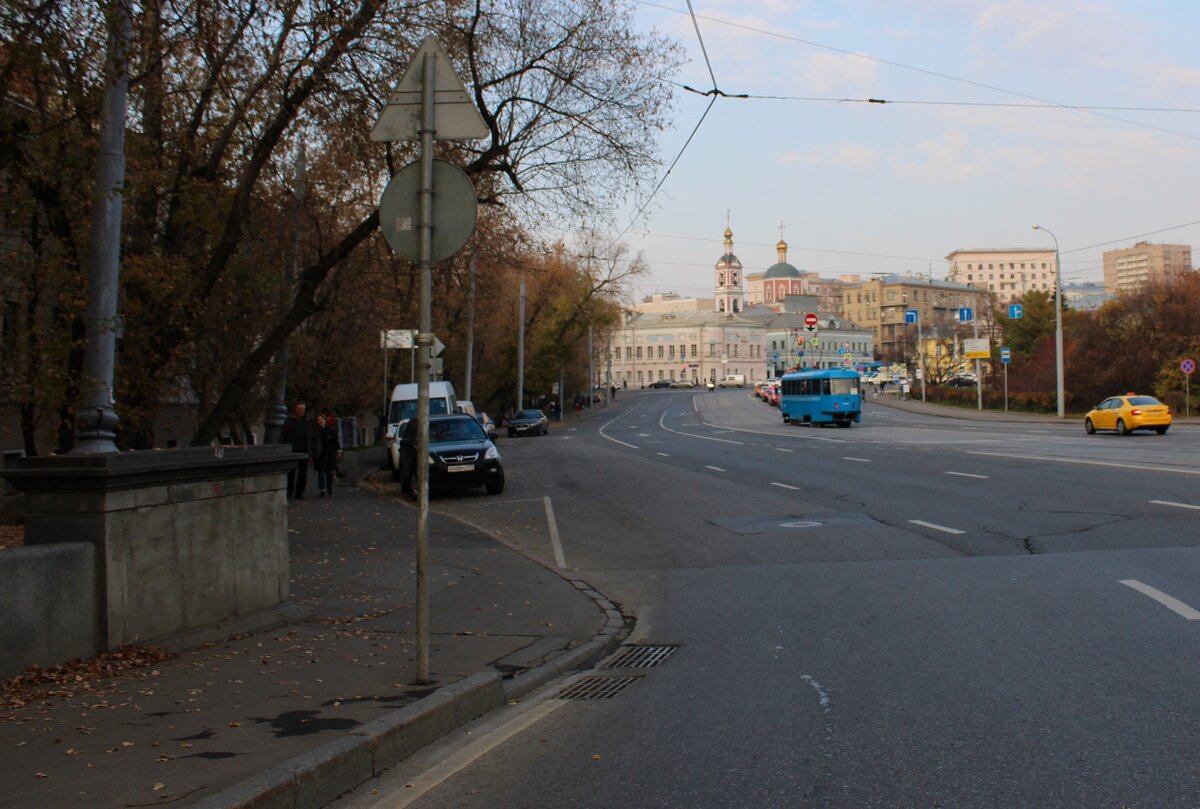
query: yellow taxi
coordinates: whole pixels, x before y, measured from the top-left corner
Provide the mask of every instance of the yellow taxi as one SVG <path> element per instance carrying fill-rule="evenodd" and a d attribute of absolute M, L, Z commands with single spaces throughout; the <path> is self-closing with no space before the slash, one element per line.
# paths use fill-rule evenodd
<path fill-rule="evenodd" d="M 1130 392 L 1125 395 L 1110 397 L 1086 414 L 1084 424 L 1087 433 L 1092 434 L 1098 430 L 1114 430 L 1122 435 L 1127 435 L 1136 430 L 1155 430 L 1160 436 L 1167 432 L 1172 422 L 1170 408 L 1152 396 L 1140 395 Z"/>

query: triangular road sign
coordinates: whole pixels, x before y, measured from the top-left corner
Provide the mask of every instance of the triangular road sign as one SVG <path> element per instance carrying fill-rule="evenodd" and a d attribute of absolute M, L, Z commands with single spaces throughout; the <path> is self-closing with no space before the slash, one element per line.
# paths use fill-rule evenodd
<path fill-rule="evenodd" d="M 476 139 L 486 137 L 489 131 L 446 53 L 435 37 L 429 36 L 423 40 L 385 106 L 370 134 L 372 141 L 418 140 L 421 125 L 424 56 L 428 54 L 432 56 L 434 93 L 434 140 L 453 140 Z"/>

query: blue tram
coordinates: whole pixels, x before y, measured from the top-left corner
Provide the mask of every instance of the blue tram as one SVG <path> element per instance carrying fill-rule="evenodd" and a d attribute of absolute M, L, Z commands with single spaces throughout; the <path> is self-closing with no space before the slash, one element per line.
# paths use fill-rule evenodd
<path fill-rule="evenodd" d="M 831 368 L 827 369 L 812 369 L 785 374 L 781 379 L 780 409 L 785 423 L 815 424 L 833 423 L 841 427 L 849 427 L 852 423 L 861 422 L 861 403 L 860 378 L 858 372 L 852 369 Z"/>

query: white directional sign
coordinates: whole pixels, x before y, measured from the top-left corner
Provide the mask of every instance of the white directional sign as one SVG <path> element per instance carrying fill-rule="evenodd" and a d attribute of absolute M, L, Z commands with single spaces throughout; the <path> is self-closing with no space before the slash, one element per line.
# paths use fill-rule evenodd
<path fill-rule="evenodd" d="M 441 340 L 435 335 L 433 337 L 433 343 L 431 347 L 431 357 L 438 357 L 444 351 L 445 347 Z"/>
<path fill-rule="evenodd" d="M 386 330 L 380 332 L 381 340 L 381 348 L 388 349 L 413 349 L 416 330 L 406 329 L 398 330 Z"/>
<path fill-rule="evenodd" d="M 489 130 L 457 74 L 448 56 L 435 37 L 430 36 L 423 40 L 381 113 L 370 134 L 370 139 L 374 141 L 418 140 L 422 114 L 422 96 L 424 55 L 431 54 L 433 67 L 435 140 L 455 140 L 484 138 L 489 134 Z"/>

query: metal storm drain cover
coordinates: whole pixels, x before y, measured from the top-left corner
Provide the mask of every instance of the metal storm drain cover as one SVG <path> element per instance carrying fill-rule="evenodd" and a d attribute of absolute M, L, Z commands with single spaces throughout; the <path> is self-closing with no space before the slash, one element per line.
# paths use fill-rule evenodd
<path fill-rule="evenodd" d="M 611 669 L 636 668 L 652 668 L 660 665 L 677 649 L 679 645 L 654 645 L 626 644 L 619 649 L 615 657 L 603 667 Z"/>
<path fill-rule="evenodd" d="M 556 698 L 564 700 L 588 700 L 611 699 L 642 678 L 639 674 L 638 676 L 592 676 L 586 677 L 574 683 L 562 691 Z"/>

